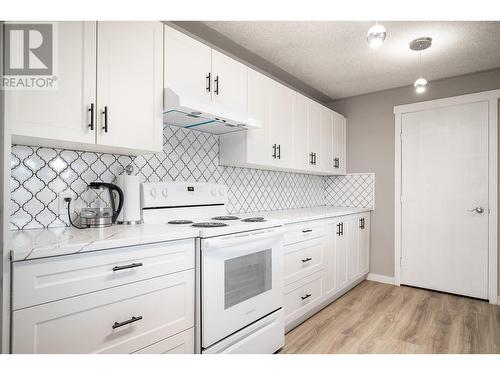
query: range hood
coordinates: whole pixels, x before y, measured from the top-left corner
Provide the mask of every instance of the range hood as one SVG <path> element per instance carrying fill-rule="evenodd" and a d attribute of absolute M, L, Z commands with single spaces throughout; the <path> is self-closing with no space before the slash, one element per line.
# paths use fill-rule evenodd
<path fill-rule="evenodd" d="M 219 104 L 210 100 L 204 101 L 193 98 L 186 95 L 178 94 L 169 88 L 164 88 L 164 100 L 163 123 L 166 124 L 218 135 L 247 130 L 260 128 L 261 124 L 260 120 L 254 119 L 246 113 L 239 113 L 228 110 Z"/>

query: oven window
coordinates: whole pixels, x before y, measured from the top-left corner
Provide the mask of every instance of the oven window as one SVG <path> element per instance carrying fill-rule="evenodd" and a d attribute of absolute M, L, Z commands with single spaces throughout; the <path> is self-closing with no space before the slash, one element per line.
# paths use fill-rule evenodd
<path fill-rule="evenodd" d="M 240 303 L 267 291 L 272 288 L 272 250 L 269 249 L 259 252 L 226 260 L 224 262 L 225 309 Z"/>

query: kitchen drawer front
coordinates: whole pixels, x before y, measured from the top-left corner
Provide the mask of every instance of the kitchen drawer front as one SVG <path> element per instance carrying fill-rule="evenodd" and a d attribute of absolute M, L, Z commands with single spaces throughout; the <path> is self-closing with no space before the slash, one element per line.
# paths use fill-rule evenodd
<path fill-rule="evenodd" d="M 284 242 L 284 246 L 315 238 L 325 237 L 325 228 L 323 223 L 313 222 L 309 223 L 303 223 L 290 225 L 285 227 L 287 231 L 285 235 Z"/>
<path fill-rule="evenodd" d="M 134 352 L 134 354 L 194 354 L 194 328 L 192 328 L 160 341 Z"/>
<path fill-rule="evenodd" d="M 12 353 L 131 353 L 194 326 L 194 269 L 189 270 L 79 296 L 20 310 L 14 311 L 12 319 Z"/>
<path fill-rule="evenodd" d="M 285 315 L 285 325 L 290 323 L 321 303 L 323 296 L 323 292 L 324 278 L 323 271 L 320 271 L 301 280 L 285 287 L 284 309 Z"/>
<path fill-rule="evenodd" d="M 193 238 L 185 240 L 164 242 L 99 251 L 79 254 L 55 257 L 13 263 L 13 306 L 14 310 L 62 299 L 143 280 L 184 270 L 194 268 L 194 255 L 195 251 Z"/>
<path fill-rule="evenodd" d="M 324 268 L 324 261 L 325 257 L 324 250 L 324 238 L 318 238 L 297 243 L 285 246 L 285 254 L 284 258 L 285 270 L 285 285 L 295 282 Z"/>

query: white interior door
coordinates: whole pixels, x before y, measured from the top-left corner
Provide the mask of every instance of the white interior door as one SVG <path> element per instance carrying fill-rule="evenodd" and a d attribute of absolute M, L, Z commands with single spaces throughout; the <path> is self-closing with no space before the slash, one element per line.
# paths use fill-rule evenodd
<path fill-rule="evenodd" d="M 484 101 L 410 113 L 402 115 L 402 207 L 402 252 L 401 283 L 426 288 L 486 299 L 488 294 L 488 102 Z"/>

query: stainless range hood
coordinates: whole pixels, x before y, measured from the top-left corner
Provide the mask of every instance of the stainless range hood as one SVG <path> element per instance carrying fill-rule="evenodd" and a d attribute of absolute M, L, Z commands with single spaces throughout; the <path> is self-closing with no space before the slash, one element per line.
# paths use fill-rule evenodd
<path fill-rule="evenodd" d="M 186 95 L 179 95 L 169 88 L 164 88 L 164 101 L 163 122 L 166 124 L 218 135 L 247 130 L 260 128 L 261 124 L 260 120 L 254 119 L 246 113 L 239 113 L 228 110 L 216 102 L 209 100 L 204 101 L 193 98 Z"/>

